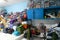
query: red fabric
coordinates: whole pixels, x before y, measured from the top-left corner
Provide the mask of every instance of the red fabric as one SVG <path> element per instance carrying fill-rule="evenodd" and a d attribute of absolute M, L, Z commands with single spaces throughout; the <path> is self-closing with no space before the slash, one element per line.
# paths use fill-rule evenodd
<path fill-rule="evenodd" d="M 31 30 L 33 35 L 34 34 L 36 33 L 35 30 Z"/>
<path fill-rule="evenodd" d="M 24 18 L 27 18 L 27 16 L 28 15 L 24 14 Z"/>

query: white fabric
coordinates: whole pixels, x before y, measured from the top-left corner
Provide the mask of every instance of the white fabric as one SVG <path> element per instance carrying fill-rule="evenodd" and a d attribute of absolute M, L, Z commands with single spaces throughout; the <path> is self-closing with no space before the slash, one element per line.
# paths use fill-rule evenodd
<path fill-rule="evenodd" d="M 48 14 L 46 14 L 52 18 L 57 18 L 55 16 Z"/>
<path fill-rule="evenodd" d="M 57 24 L 44 24 L 46 27 L 47 28 L 49 29 L 55 27 L 59 25 Z"/>
<path fill-rule="evenodd" d="M 0 32 L 0 40 L 21 40 L 22 39 L 24 34 L 20 35 L 21 36 L 16 36 L 9 34 L 4 33 Z"/>
<path fill-rule="evenodd" d="M 24 40 L 28 40 L 25 38 L 21 39 Z"/>
<path fill-rule="evenodd" d="M 53 28 L 56 30 L 60 32 L 60 27 L 55 27 L 57 28 Z"/>
<path fill-rule="evenodd" d="M 13 29 L 16 30 L 17 26 L 13 26 Z"/>
<path fill-rule="evenodd" d="M 27 24 L 27 21 L 23 21 L 22 24 Z"/>

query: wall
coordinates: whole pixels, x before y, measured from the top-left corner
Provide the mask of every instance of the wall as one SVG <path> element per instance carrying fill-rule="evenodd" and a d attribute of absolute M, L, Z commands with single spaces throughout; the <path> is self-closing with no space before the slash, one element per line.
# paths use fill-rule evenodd
<path fill-rule="evenodd" d="M 8 13 L 13 12 L 20 12 L 27 8 L 27 2 L 22 2 L 8 6 L 4 7 L 7 11 Z"/>
<path fill-rule="evenodd" d="M 0 7 L 0 14 L 2 14 L 2 10 L 6 10 L 2 7 Z"/>
<path fill-rule="evenodd" d="M 0 11 L 4 9 L 3 7 L 0 7 Z"/>

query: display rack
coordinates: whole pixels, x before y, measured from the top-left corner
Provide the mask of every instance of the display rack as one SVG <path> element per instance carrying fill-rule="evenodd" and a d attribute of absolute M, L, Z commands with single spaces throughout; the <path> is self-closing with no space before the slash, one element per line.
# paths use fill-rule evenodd
<path fill-rule="evenodd" d="M 47 7 L 47 8 L 32 8 L 27 10 L 28 19 L 50 19 L 51 18 L 51 19 L 57 19 L 57 18 L 60 18 L 59 14 L 60 15 L 60 6 L 51 6 L 51 7 Z M 46 16 L 46 14 L 49 14 L 48 17 L 45 17 Z M 49 13 L 51 13 L 50 15 Z M 49 18 L 48 17 L 49 17 Z"/>

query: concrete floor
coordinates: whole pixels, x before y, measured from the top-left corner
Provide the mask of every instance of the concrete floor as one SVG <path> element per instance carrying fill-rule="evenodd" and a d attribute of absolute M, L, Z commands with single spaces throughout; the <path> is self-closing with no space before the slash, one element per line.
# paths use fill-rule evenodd
<path fill-rule="evenodd" d="M 29 40 L 43 40 L 45 39 L 37 38 L 39 37 L 35 37 Z"/>
<path fill-rule="evenodd" d="M 36 39 L 32 39 L 35 40 L 42 40 L 44 39 L 34 38 Z"/>

